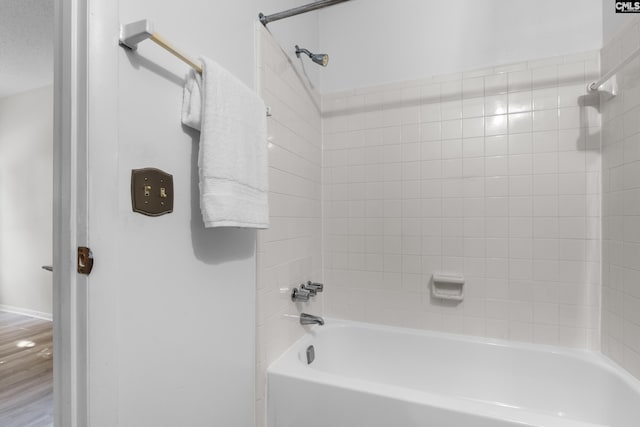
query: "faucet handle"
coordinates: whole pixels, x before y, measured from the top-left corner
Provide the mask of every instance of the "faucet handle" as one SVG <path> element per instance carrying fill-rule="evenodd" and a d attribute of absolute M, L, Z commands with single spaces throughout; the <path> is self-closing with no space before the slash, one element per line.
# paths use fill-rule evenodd
<path fill-rule="evenodd" d="M 295 302 L 297 301 L 301 301 L 305 302 L 309 301 L 310 296 L 312 296 L 311 291 L 304 289 L 301 286 L 301 289 L 294 288 L 291 292 L 291 300 Z"/>
<path fill-rule="evenodd" d="M 307 283 L 302 285 L 301 288 L 307 290 L 311 292 L 312 296 L 316 296 L 316 293 L 323 292 L 323 284 L 321 283 L 317 283 L 309 281 Z"/>

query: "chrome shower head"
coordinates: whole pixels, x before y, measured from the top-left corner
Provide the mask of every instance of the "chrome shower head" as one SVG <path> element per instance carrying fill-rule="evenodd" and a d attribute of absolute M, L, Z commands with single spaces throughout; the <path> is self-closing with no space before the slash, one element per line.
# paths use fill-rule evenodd
<path fill-rule="evenodd" d="M 301 53 L 305 54 L 314 62 L 320 65 L 325 67 L 328 65 L 329 57 L 327 54 L 313 54 L 308 50 L 295 45 L 296 50 L 295 52 L 297 57 L 299 58 Z"/>

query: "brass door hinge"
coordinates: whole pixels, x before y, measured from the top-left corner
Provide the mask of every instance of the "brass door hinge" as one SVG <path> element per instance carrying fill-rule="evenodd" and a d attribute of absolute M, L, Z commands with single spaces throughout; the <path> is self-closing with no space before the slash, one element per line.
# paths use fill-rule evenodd
<path fill-rule="evenodd" d="M 93 265 L 93 256 L 90 248 L 86 247 L 78 247 L 77 262 L 77 272 L 81 274 L 89 275 L 91 273 Z"/>

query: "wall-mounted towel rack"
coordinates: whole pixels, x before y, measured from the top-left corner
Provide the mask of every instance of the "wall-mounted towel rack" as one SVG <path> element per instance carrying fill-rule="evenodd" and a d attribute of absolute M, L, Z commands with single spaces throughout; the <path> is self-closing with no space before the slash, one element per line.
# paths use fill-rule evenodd
<path fill-rule="evenodd" d="M 131 50 L 136 50 L 139 43 L 147 39 L 150 39 L 161 47 L 193 68 L 200 73 L 202 73 L 202 67 L 197 62 L 181 52 L 154 31 L 152 22 L 148 20 L 142 20 L 120 26 L 120 37 L 119 41 L 120 45 Z"/>
<path fill-rule="evenodd" d="M 119 44 L 125 48 L 135 51 L 139 43 L 147 39 L 151 40 L 164 49 L 179 59 L 187 64 L 201 74 L 203 70 L 201 65 L 187 55 L 183 53 L 154 31 L 152 22 L 148 20 L 142 20 L 120 26 L 120 33 Z M 271 117 L 271 108 L 267 107 L 266 115 Z"/>

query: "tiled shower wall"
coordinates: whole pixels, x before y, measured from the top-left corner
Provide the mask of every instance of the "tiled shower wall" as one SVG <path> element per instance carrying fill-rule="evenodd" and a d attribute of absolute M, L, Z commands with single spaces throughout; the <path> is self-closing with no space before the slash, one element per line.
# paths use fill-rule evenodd
<path fill-rule="evenodd" d="M 601 96 L 602 116 L 603 210 L 603 285 L 602 314 L 602 351 L 640 379 L 640 77 L 640 60 L 636 59 L 617 73 L 618 93 L 613 99 L 605 94 Z M 639 18 L 636 18 L 602 49 L 602 73 L 606 72 L 640 46 Z M 604 90 L 610 90 L 610 86 L 604 86 Z"/>
<path fill-rule="evenodd" d="M 261 24 L 257 26 L 259 88 L 266 105 L 271 107 L 272 115 L 268 120 L 269 146 L 269 179 L 270 229 L 258 231 L 257 248 L 258 269 L 257 274 L 257 331 L 256 426 L 265 426 L 265 368 L 305 332 L 298 319 L 299 313 L 303 311 L 313 314 L 322 314 L 322 293 L 310 303 L 291 303 L 290 288 L 306 281 L 322 281 L 321 244 L 321 134 L 320 96 L 309 86 L 306 79 L 289 60 L 278 44 Z"/>
<path fill-rule="evenodd" d="M 340 318 L 531 342 L 593 348 L 599 347 L 600 261 L 600 117 L 597 97 L 586 95 L 586 83 L 599 75 L 598 52 L 558 57 L 416 81 L 323 95 L 323 178 L 325 314 Z M 431 297 L 429 280 L 434 272 L 453 272 L 465 274 L 465 302 L 451 305 Z"/>

